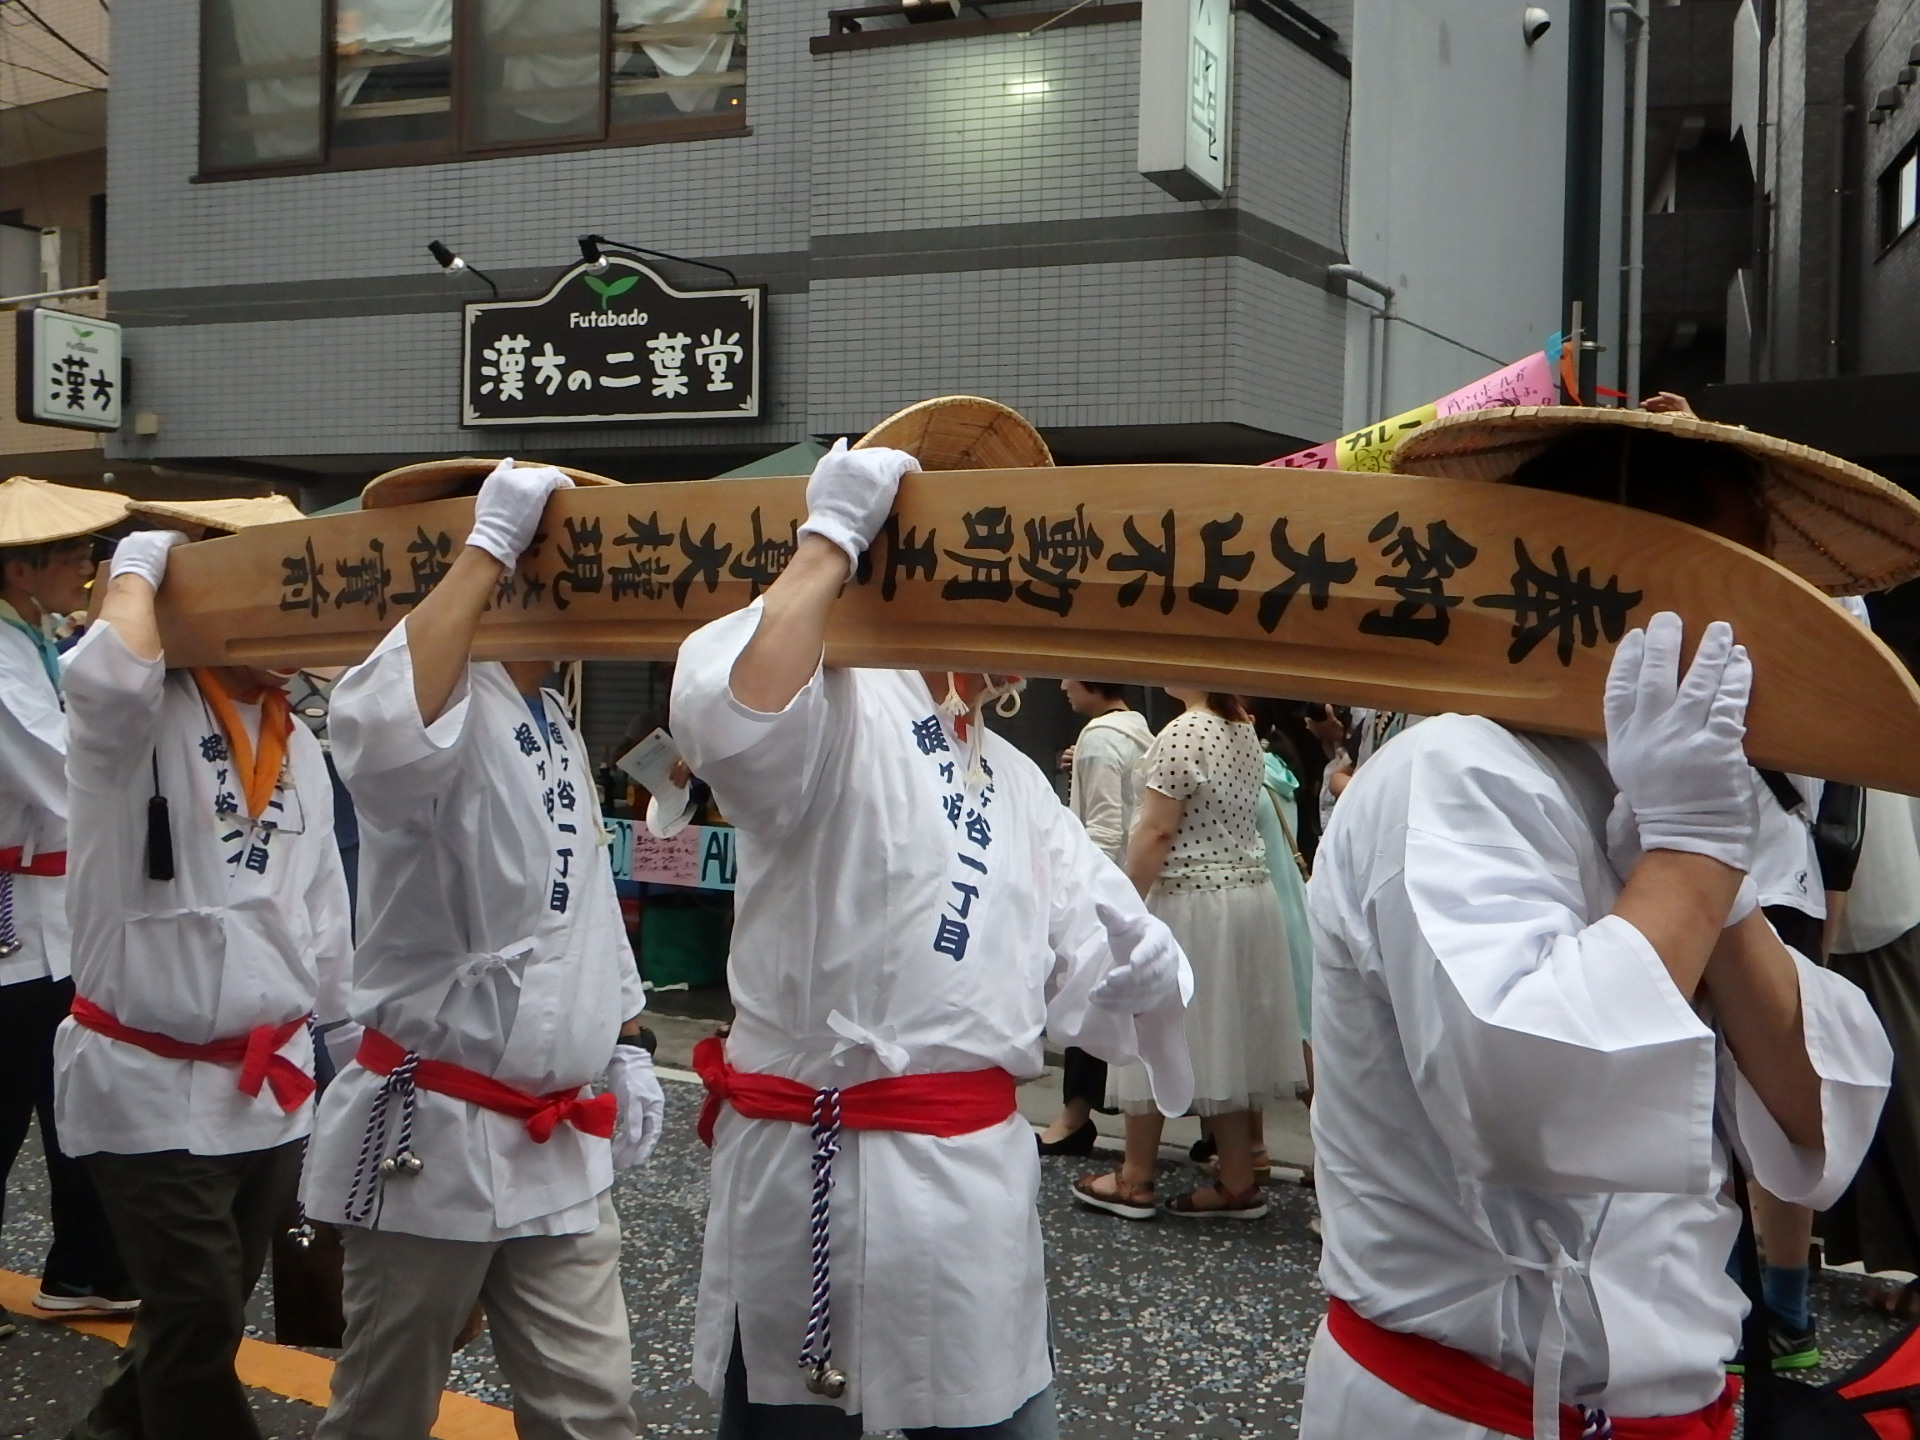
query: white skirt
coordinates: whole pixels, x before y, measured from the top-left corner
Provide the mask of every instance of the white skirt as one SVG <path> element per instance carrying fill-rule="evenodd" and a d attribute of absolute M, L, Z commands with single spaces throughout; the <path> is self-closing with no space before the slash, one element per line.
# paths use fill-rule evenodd
<path fill-rule="evenodd" d="M 1207 1116 L 1245 1111 L 1273 1099 L 1290 1099 L 1305 1073 L 1285 926 L 1273 889 L 1263 873 L 1258 883 L 1224 889 L 1165 892 L 1157 888 L 1148 897 L 1149 908 L 1168 925 L 1186 953 L 1194 970 L 1195 994 L 1184 1015 L 1184 1030 L 1196 1078 L 1192 1114 Z M 1130 1114 L 1144 1114 L 1155 1108 L 1143 1066 L 1135 1064 L 1110 1068 L 1107 1102 Z"/>

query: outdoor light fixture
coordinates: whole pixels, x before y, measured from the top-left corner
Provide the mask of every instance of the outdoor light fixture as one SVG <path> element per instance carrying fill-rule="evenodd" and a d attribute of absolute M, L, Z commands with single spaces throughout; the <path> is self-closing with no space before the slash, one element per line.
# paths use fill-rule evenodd
<path fill-rule="evenodd" d="M 901 8 L 909 23 L 917 23 L 958 18 L 961 13 L 961 0 L 901 0 Z"/>
<path fill-rule="evenodd" d="M 427 249 L 449 278 L 461 272 L 469 273 L 488 285 L 495 299 L 499 300 L 499 289 L 488 275 L 472 266 L 459 255 L 439 240 L 428 241 Z"/>
<path fill-rule="evenodd" d="M 1527 6 L 1523 12 L 1523 32 L 1526 44 L 1530 47 L 1537 43 L 1551 28 L 1552 16 L 1543 6 Z"/>
<path fill-rule="evenodd" d="M 1049 80 L 1041 78 L 1016 80 L 1008 82 L 1007 93 L 1012 96 L 1019 97 L 1035 96 L 1047 93 L 1051 88 Z"/>
<path fill-rule="evenodd" d="M 588 233 L 579 235 L 577 241 L 581 255 L 589 273 L 603 274 L 608 264 L 604 251 L 608 249 L 664 259 L 678 263 L 712 270 L 724 275 L 737 287 L 740 283 L 734 272 L 724 266 L 653 249 L 611 240 L 601 235 Z"/>

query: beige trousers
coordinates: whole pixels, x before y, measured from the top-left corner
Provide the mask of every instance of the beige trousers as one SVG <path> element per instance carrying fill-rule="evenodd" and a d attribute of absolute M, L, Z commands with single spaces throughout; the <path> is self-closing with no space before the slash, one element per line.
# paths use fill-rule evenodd
<path fill-rule="evenodd" d="M 592 1233 L 486 1242 L 449 1241 L 343 1225 L 346 1340 L 333 1377 L 331 1402 L 315 1440 L 427 1440 L 450 1368 L 452 1346 L 477 1301 L 484 1305 L 499 1367 L 513 1388 L 515 1423 L 520 1440 L 630 1440 L 635 1433 L 628 1319 L 619 1278 L 620 1229 L 609 1194 L 600 1198 L 600 1224 Z"/>

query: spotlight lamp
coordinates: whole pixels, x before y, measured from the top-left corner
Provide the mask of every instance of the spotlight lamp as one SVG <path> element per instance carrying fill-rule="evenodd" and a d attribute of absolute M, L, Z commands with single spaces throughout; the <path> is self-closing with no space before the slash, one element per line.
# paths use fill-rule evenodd
<path fill-rule="evenodd" d="M 472 275 L 487 284 L 496 301 L 500 298 L 498 286 L 487 274 L 472 266 L 462 257 L 437 238 L 428 242 L 427 249 L 449 278 L 464 272 Z"/>
<path fill-rule="evenodd" d="M 1552 16 L 1543 6 L 1526 6 L 1523 12 L 1523 33 L 1526 44 L 1530 47 L 1534 45 L 1548 33 L 1552 24 Z"/>
<path fill-rule="evenodd" d="M 725 266 L 636 245 L 612 240 L 602 235 L 589 233 L 577 237 L 578 246 L 589 273 L 600 274 L 607 269 L 608 263 L 605 252 L 609 250 L 640 256 L 648 256 L 706 269 L 725 275 L 733 285 L 739 286 L 740 282 L 734 272 Z"/>

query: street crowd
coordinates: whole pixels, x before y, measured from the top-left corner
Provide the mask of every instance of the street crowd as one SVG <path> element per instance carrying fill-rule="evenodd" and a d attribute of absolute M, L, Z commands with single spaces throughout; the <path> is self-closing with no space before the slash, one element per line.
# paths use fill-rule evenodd
<path fill-rule="evenodd" d="M 813 470 L 791 561 L 761 596 L 688 637 L 673 672 L 671 735 L 740 838 L 728 1029 L 696 1048 L 712 1186 L 691 1366 L 728 1440 L 890 1432 L 1047 1440 L 1060 1432 L 1037 1196 L 1042 1155 L 1093 1156 L 1100 1112 L 1124 1117 L 1120 1158 L 1073 1181 L 1075 1203 L 1123 1221 L 1250 1222 L 1268 1214 L 1267 1105 L 1309 1098 L 1327 1306 L 1307 1368 L 1302 1437 L 1729 1436 L 1739 1379 L 1818 1363 L 1808 1256 L 1920 1271 L 1912 1209 L 1920 1136 L 1895 1076 L 1920 1044 L 1920 812 L 1908 798 L 1754 768 L 1742 745 L 1755 674 L 1737 613 L 1690 625 L 1662 610 L 1618 638 L 1606 683 L 1604 744 L 1533 732 L 1474 715 L 1334 710 L 1167 683 L 1177 714 L 1155 734 L 1119 682 L 1064 681 L 1083 728 L 1065 760 L 1069 796 L 991 724 L 1020 705 L 1019 676 L 824 666 L 828 627 L 916 456 L 842 441 Z M 329 755 L 291 710 L 288 671 L 168 666 L 156 601 L 180 543 L 282 516 L 175 505 L 120 538 L 96 581 L 94 536 L 125 527 L 124 502 L 16 478 L 0 501 L 0 1174 L 39 1119 L 55 1230 L 36 1303 L 49 1312 L 134 1315 L 131 1341 L 76 1435 L 89 1440 L 249 1440 L 259 1432 L 232 1364 L 261 1271 L 338 1242 L 343 1331 L 323 1440 L 421 1440 L 432 1426 L 454 1349 L 482 1312 L 529 1440 L 609 1440 L 635 1431 L 614 1175 L 648 1160 L 666 1115 L 586 751 L 544 660 L 474 661 L 481 618 L 558 491 L 599 477 L 510 461 L 446 461 L 374 480 L 367 508 L 473 493 L 474 526 L 439 584 L 330 688 Z M 1767 439 L 1699 421 L 1671 396 L 1641 411 L 1592 412 L 1527 450 L 1493 410 L 1447 436 L 1485 459 L 1482 480 L 1664 515 L 1795 570 L 1867 625 L 1863 596 L 1920 572 L 1920 502 L 1867 473 Z M 1060 1113 L 1036 1135 L 1014 1102 L 1053 1045 L 1065 1053 Z M 1201 1117 L 1195 1183 L 1164 1195 L 1163 1124 Z M 335 823 L 350 805 L 360 857 L 352 902 Z M 1789 482 L 1826 498 L 1787 519 L 1778 499 Z M 1418 432 L 1395 468 L 1422 474 Z"/>

